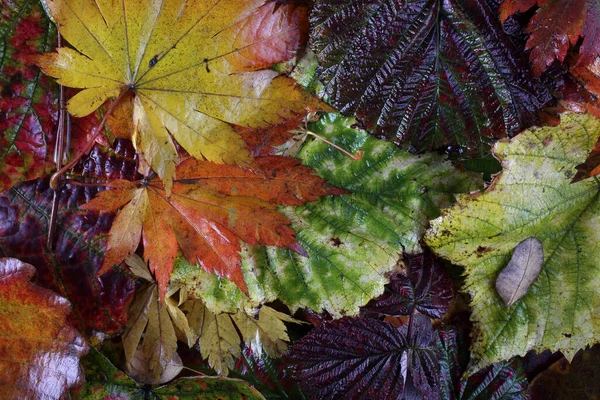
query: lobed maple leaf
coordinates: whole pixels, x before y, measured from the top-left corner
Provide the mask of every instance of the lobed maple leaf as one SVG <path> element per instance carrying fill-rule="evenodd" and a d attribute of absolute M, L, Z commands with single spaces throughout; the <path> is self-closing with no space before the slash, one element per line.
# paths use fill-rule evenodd
<path fill-rule="evenodd" d="M 531 49 L 530 58 L 534 72 L 538 77 L 551 64 L 556 60 L 563 62 L 569 48 L 569 44 L 574 45 L 583 37 L 583 41 L 579 50 L 581 56 L 579 63 L 584 65 L 590 63 L 596 56 L 600 56 L 600 42 L 598 38 L 600 34 L 600 7 L 596 0 L 505 0 L 499 9 L 501 22 L 505 22 L 507 18 L 517 12 L 525 12 L 537 4 L 539 8 L 531 20 L 526 30 L 530 35 L 526 45 L 527 49 Z"/>
<path fill-rule="evenodd" d="M 46 4 L 62 35 L 75 49 L 62 47 L 38 58 L 38 63 L 45 73 L 57 78 L 57 82 L 65 86 L 83 89 L 68 101 L 67 110 L 75 116 L 84 116 L 94 111 L 108 99 L 129 91 L 135 94 L 132 111 L 133 139 L 137 150 L 165 183 L 169 193 L 177 159 L 175 140 L 194 157 L 220 163 L 247 165 L 252 161 L 243 141 L 229 123 L 250 127 L 263 127 L 280 122 L 296 114 L 321 107 L 322 103 L 301 88 L 291 79 L 270 70 L 238 73 L 229 60 L 237 53 L 251 50 L 255 46 L 262 46 L 263 38 L 256 36 L 256 42 L 244 41 L 244 48 L 236 48 L 236 41 L 245 25 L 237 23 L 251 15 L 265 0 L 209 0 L 190 2 L 178 0 L 152 2 L 143 0 L 122 1 L 118 7 L 112 1 L 68 0 L 48 0 Z"/>
<path fill-rule="evenodd" d="M 178 250 L 191 263 L 199 262 L 206 271 L 225 277 L 234 282 L 242 291 L 248 292 L 241 269 L 240 240 L 252 245 L 261 244 L 288 248 L 300 254 L 306 254 L 296 240 L 294 231 L 289 227 L 290 220 L 277 210 L 277 204 L 296 206 L 328 194 L 340 194 L 346 191 L 329 186 L 309 168 L 299 165 L 300 160 L 274 156 L 255 159 L 262 172 L 255 172 L 250 169 L 191 159 L 182 162 L 177 168 L 177 179 L 173 182 L 172 193 L 169 198 L 165 186 L 159 179 L 145 180 L 138 185 L 127 180 L 117 180 L 108 184 L 115 190 L 105 191 L 81 208 L 89 210 L 114 211 L 121 209 L 110 230 L 105 260 L 99 274 L 106 272 L 136 250 L 141 238 L 144 244 L 144 258 L 155 275 L 159 285 L 160 298 L 163 299 Z"/>

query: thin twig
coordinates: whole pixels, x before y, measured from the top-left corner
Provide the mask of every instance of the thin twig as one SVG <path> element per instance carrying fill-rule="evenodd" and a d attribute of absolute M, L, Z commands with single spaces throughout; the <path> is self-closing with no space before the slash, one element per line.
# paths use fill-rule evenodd
<path fill-rule="evenodd" d="M 62 166 L 65 149 L 65 121 L 66 115 L 65 108 L 64 89 L 63 85 L 59 85 L 59 111 L 55 150 L 54 155 L 54 161 L 57 170 L 61 170 Z M 59 198 L 59 192 L 58 183 L 53 189 L 53 198 L 48 229 L 47 242 L 46 244 L 49 250 L 53 250 L 53 239 L 56 227 Z M 62 36 L 58 32 L 57 39 L 57 46 L 62 47 Z"/>
<path fill-rule="evenodd" d="M 124 87 L 121 91 L 119 95 L 111 104 L 100 123 L 92 129 L 92 136 L 85 149 L 82 151 L 67 164 L 65 165 L 59 170 L 53 174 L 50 180 L 50 187 L 54 189 L 58 187 L 58 180 L 64 173 L 76 165 L 78 161 L 92 149 L 95 144 L 96 140 L 101 133 L 104 126 L 108 118 L 114 111 L 117 105 L 129 90 L 129 87 Z"/>

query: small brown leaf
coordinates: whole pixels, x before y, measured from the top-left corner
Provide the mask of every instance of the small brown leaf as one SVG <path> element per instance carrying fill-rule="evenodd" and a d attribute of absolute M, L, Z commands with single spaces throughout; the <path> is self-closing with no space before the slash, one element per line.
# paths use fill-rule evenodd
<path fill-rule="evenodd" d="M 538 276 L 541 270 L 544 259 L 542 243 L 536 237 L 529 237 L 517 245 L 514 250 L 513 255 L 509 263 L 500 273 L 496 281 L 496 290 L 508 308 L 525 295 L 534 281 Z"/>

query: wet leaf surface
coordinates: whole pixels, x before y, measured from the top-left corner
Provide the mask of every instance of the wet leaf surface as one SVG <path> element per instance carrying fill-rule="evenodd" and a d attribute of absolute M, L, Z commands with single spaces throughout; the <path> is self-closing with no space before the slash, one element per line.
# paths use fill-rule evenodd
<path fill-rule="evenodd" d="M 51 291 L 32 284 L 30 280 L 35 273 L 35 267 L 13 258 L 0 258 L 0 384 L 3 399 L 59 399 L 67 395 L 69 389 L 83 381 L 83 372 L 79 365 L 79 358 L 88 351 L 84 337 L 66 321 L 71 309 L 69 302 Z"/>
<path fill-rule="evenodd" d="M 517 134 L 524 128 L 536 122 L 535 111 L 551 99 L 549 93 L 540 82 L 530 76 L 517 39 L 506 34 L 496 17 L 498 3 L 493 0 L 480 1 L 466 0 L 412 0 L 405 2 L 394 0 L 317 0 L 311 17 L 311 44 L 320 61 L 319 77 L 324 81 L 329 101 L 344 114 L 353 114 L 378 136 L 400 143 L 407 142 L 418 150 L 458 145 L 471 152 L 482 152 L 493 139 Z"/>
<path fill-rule="evenodd" d="M 126 311 L 134 289 L 133 281 L 119 269 L 97 279 L 96 275 L 102 263 L 106 244 L 106 237 L 114 216 L 109 213 L 86 212 L 76 207 L 93 197 L 99 189 L 95 187 L 78 187 L 70 185 L 63 187 L 60 193 L 58 219 L 53 251 L 49 251 L 46 245 L 49 219 L 53 194 L 46 181 L 39 180 L 19 184 L 9 191 L 0 193 L 0 256 L 16 257 L 35 266 L 38 272 L 37 282 L 70 300 L 73 305 L 73 311 L 68 320 L 79 329 L 89 335 L 96 331 L 107 333 L 115 333 L 121 330 L 126 321 Z M 131 145 L 119 140 L 114 150 L 100 151 L 98 147 L 78 168 L 77 176 L 92 180 L 134 176 L 135 170 Z"/>
<path fill-rule="evenodd" d="M 38 2 L 27 0 L 3 1 L 0 15 L 0 191 L 7 190 L 17 182 L 39 178 L 50 172 L 53 166 L 53 148 L 52 143 L 57 124 L 57 85 L 52 79 L 42 74 L 34 63 L 33 57 L 40 52 L 49 51 L 56 46 L 56 31 L 46 16 Z"/>

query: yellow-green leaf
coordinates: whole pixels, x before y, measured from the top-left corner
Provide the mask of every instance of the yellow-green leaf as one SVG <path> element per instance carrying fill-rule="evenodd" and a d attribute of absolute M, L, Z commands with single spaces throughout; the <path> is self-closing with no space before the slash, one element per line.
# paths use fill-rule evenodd
<path fill-rule="evenodd" d="M 250 156 L 243 141 L 229 124 L 251 127 L 261 127 L 280 122 L 294 114 L 321 107 L 321 103 L 286 77 L 281 77 L 271 70 L 237 73 L 226 57 L 242 50 L 235 47 L 236 35 L 243 24 L 235 24 L 256 10 L 265 0 L 157 0 L 130 0 L 117 2 L 106 0 L 46 0 L 46 6 L 63 36 L 75 49 L 64 47 L 40 57 L 37 62 L 46 74 L 56 77 L 61 85 L 83 89 L 67 102 L 69 112 L 79 117 L 92 112 L 107 100 L 129 90 L 135 93 L 133 109 L 134 142 L 138 151 L 164 181 L 169 191 L 177 158 L 175 140 L 194 157 L 222 163 L 250 164 Z M 261 45 L 249 42 L 243 49 Z"/>

